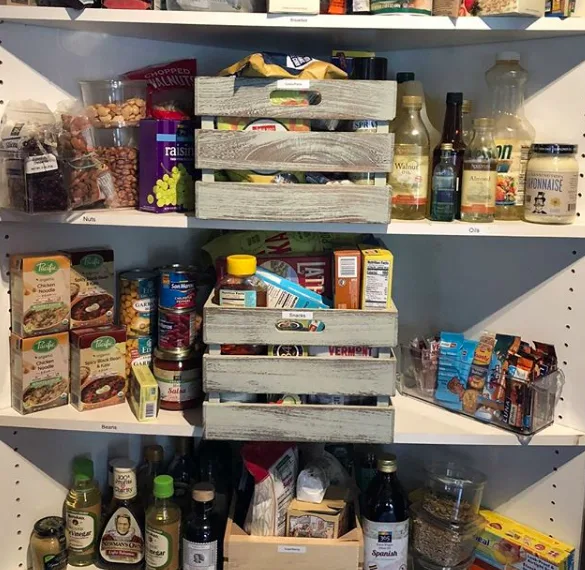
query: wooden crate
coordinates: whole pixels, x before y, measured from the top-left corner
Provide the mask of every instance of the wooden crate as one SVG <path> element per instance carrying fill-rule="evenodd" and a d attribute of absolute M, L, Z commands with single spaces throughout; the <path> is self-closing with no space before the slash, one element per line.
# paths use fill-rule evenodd
<path fill-rule="evenodd" d="M 328 568 L 339 570 L 361 570 L 363 566 L 363 533 L 358 516 L 355 516 L 355 527 L 339 539 L 322 539 L 275 537 L 250 536 L 238 525 L 233 520 L 233 505 L 226 529 L 224 541 L 224 570 L 322 570 Z"/>
<path fill-rule="evenodd" d="M 196 183 L 195 216 L 202 219 L 300 222 L 333 222 L 387 224 L 390 220 L 391 191 L 386 179 L 393 162 L 393 135 L 389 133 L 388 122 L 395 117 L 396 99 L 396 84 L 390 81 L 292 80 L 222 77 L 200 77 L 195 79 L 195 114 L 202 116 L 202 128 L 196 135 L 196 166 L 203 171 L 202 181 Z M 214 131 L 214 118 L 218 116 L 282 119 L 308 119 L 377 120 L 377 133 L 228 131 Z M 231 170 L 340 172 L 375 173 L 375 185 L 255 184 L 214 181 L 214 170 Z M 320 104 L 300 107 L 278 106 L 271 103 L 270 93 L 282 89 L 318 92 L 321 96 Z"/>

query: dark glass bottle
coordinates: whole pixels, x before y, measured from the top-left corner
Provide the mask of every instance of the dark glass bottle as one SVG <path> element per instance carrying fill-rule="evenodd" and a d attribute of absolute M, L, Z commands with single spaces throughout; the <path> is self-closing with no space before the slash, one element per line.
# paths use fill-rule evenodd
<path fill-rule="evenodd" d="M 434 172 L 435 168 L 441 161 L 441 144 L 446 143 L 452 143 L 455 155 L 456 184 L 455 195 L 455 218 L 460 219 L 461 196 L 463 165 L 464 154 L 466 146 L 463 140 L 463 123 L 462 114 L 463 94 L 459 92 L 453 93 L 449 92 L 446 98 L 446 110 L 442 135 L 440 143 L 435 148 L 433 152 L 433 159 L 432 172 Z"/>
<path fill-rule="evenodd" d="M 127 459 L 115 459 L 113 463 L 113 499 L 104 521 L 104 525 L 99 538 L 98 567 L 108 570 L 142 570 L 144 563 L 144 511 L 142 503 L 137 494 L 136 469 L 135 463 Z"/>
<path fill-rule="evenodd" d="M 368 487 L 364 503 L 363 522 L 365 558 L 364 563 L 365 568 L 375 567 L 379 570 L 406 570 L 407 566 L 409 524 L 407 499 L 396 475 L 397 465 L 396 456 L 389 454 L 385 454 L 378 457 L 377 464 L 377 473 Z"/>
<path fill-rule="evenodd" d="M 192 489 L 192 509 L 185 522 L 182 543 L 182 570 L 216 570 L 221 567 L 221 526 L 214 510 L 215 489 L 211 483 L 198 483 Z"/>
<path fill-rule="evenodd" d="M 149 445 L 144 448 L 144 462 L 140 467 L 137 474 L 138 488 L 138 492 L 140 497 L 143 502 L 145 510 L 153 501 L 154 478 L 164 473 L 163 463 L 164 457 L 164 451 L 161 445 Z"/>
<path fill-rule="evenodd" d="M 184 516 L 188 512 L 190 501 L 190 494 L 192 485 L 195 481 L 197 466 L 193 454 L 193 439 L 188 437 L 180 437 L 175 439 L 175 454 L 167 470 L 168 474 L 174 479 L 174 485 L 175 501 L 180 507 Z"/>

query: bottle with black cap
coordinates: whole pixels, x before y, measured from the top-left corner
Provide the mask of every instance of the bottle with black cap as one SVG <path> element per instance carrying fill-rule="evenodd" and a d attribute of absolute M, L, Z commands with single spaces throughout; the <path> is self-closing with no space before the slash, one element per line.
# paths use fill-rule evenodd
<path fill-rule="evenodd" d="M 366 494 L 363 518 L 364 546 L 365 551 L 364 568 L 377 568 L 377 570 L 405 570 L 407 566 L 409 523 L 407 499 L 396 474 L 397 468 L 396 456 L 392 454 L 383 454 L 378 457 L 377 464 L 377 473 L 369 485 Z"/>
<path fill-rule="evenodd" d="M 441 159 L 441 144 L 450 142 L 453 146 L 455 161 L 456 180 L 455 199 L 455 215 L 457 219 L 460 219 L 462 179 L 464 154 L 466 146 L 463 140 L 462 113 L 463 97 L 463 93 L 459 92 L 448 92 L 446 98 L 446 109 L 442 135 L 440 143 L 435 148 L 433 154 L 433 164 L 431 172 L 434 172 L 435 168 Z"/>
<path fill-rule="evenodd" d="M 355 80 L 386 80 L 388 63 L 387 58 L 377 57 L 358 57 L 353 59 L 353 67 L 350 79 Z M 350 130 L 354 132 L 369 133 L 377 133 L 377 121 L 370 119 L 353 120 L 350 126 Z M 370 185 L 374 184 L 374 173 L 350 173 L 349 179 L 356 184 Z"/>

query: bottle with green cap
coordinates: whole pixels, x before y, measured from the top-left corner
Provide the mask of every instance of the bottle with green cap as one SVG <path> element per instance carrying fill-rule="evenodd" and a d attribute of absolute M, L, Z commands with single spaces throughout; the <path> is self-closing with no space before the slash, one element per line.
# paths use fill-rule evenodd
<path fill-rule="evenodd" d="M 73 484 L 66 497 L 64 509 L 66 524 L 66 531 L 70 565 L 79 567 L 88 566 L 95 562 L 97 551 L 96 544 L 101 518 L 101 494 L 99 488 L 94 480 L 94 467 L 91 459 L 83 457 L 74 458 L 73 467 Z"/>
<path fill-rule="evenodd" d="M 154 502 L 148 509 L 146 515 L 146 570 L 179 570 L 180 566 L 179 552 L 181 532 L 181 510 L 173 500 L 174 490 L 173 478 L 168 475 L 160 475 L 155 477 L 153 490 Z"/>

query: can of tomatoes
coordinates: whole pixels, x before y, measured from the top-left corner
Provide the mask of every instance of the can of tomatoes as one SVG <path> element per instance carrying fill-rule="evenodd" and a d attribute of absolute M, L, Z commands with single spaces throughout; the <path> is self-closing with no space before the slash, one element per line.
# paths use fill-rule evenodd
<path fill-rule="evenodd" d="M 178 310 L 195 308 L 197 299 L 198 271 L 195 266 L 186 266 L 178 264 L 174 264 L 163 267 L 159 269 L 160 276 L 159 283 L 159 307 L 166 309 Z"/>
<path fill-rule="evenodd" d="M 199 335 L 203 318 L 197 313 L 195 309 L 185 309 L 175 310 L 167 309 L 160 307 L 158 315 L 158 347 L 162 350 L 170 353 L 179 354 L 184 354 L 190 352 Z"/>

